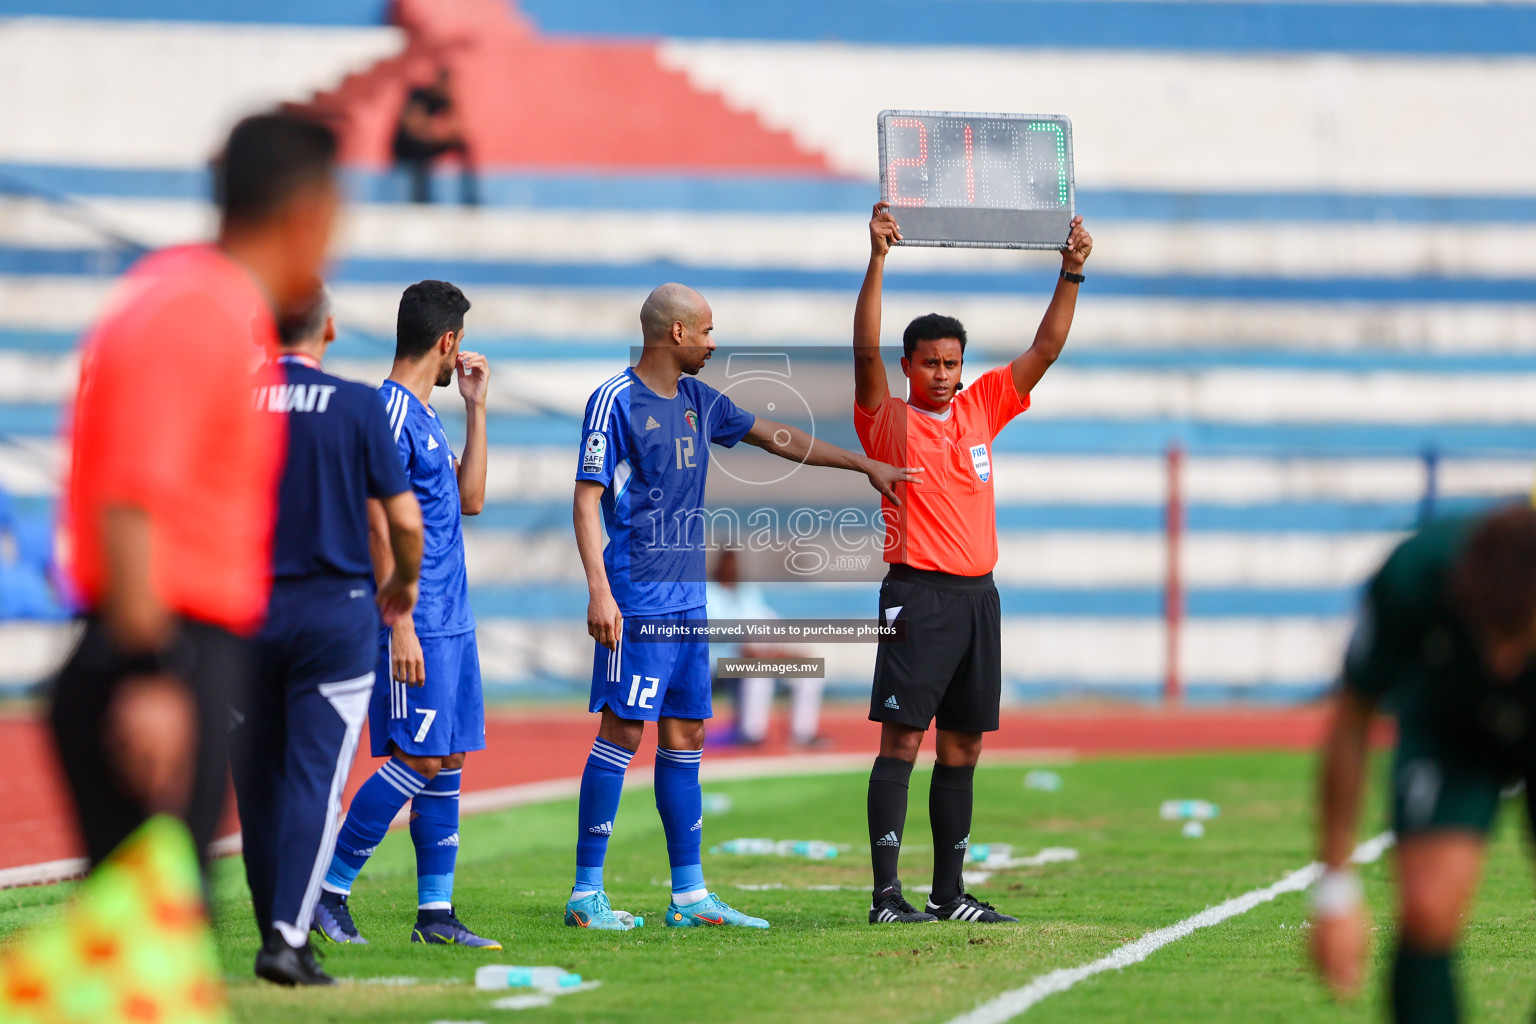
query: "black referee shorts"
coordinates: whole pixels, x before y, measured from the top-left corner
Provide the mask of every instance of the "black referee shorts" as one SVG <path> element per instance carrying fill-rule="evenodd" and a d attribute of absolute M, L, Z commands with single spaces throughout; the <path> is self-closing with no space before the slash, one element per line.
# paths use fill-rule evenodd
<path fill-rule="evenodd" d="M 936 719 L 938 729 L 959 732 L 986 732 L 998 730 L 1001 685 L 999 596 L 991 574 L 972 578 L 892 563 L 880 591 L 880 618 L 882 623 L 905 622 L 903 640 L 881 640 L 878 646 L 869 718 L 926 730 Z"/>
<path fill-rule="evenodd" d="M 126 789 L 104 731 L 107 712 L 120 684 L 141 669 L 117 650 L 100 619 L 88 618 L 79 643 L 52 683 L 50 721 L 90 863 L 94 867 L 153 813 Z M 244 694 L 252 662 L 250 642 L 218 626 L 183 618 L 178 626 L 178 639 L 167 661 L 166 670 L 186 684 L 194 697 L 199 736 L 190 770 L 190 800 L 182 816 L 203 859 L 220 823 L 228 784 L 227 746 L 232 704 Z"/>

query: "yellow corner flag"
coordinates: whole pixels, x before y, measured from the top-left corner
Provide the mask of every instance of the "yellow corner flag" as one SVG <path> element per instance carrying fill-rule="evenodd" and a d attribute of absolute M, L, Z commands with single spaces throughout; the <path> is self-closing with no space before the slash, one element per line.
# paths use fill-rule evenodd
<path fill-rule="evenodd" d="M 178 820 L 161 815 L 145 823 L 85 880 L 60 918 L 31 928 L 0 951 L 0 1020 L 8 1024 L 224 1024 L 228 1018 L 215 949 L 201 899 L 198 865 L 190 835 Z"/>

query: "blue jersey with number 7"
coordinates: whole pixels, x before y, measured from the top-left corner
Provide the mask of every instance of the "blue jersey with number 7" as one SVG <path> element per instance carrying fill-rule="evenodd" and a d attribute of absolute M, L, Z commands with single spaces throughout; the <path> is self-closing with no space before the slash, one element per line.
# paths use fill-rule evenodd
<path fill-rule="evenodd" d="M 756 417 L 738 408 L 730 399 L 692 376 L 680 377 L 676 395 L 668 399 L 652 391 L 629 368 L 606 381 L 589 399 L 584 416 L 576 479 L 603 483 L 602 511 L 609 540 L 603 554 L 610 588 L 624 616 L 675 612 L 704 607 L 705 533 L 702 512 L 711 443 L 731 448 L 751 430 Z"/>

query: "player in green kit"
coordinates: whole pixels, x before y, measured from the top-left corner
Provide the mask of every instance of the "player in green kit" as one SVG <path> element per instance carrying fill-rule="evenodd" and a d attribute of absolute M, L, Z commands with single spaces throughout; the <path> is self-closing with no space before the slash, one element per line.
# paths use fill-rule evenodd
<path fill-rule="evenodd" d="M 1320 828 L 1324 873 L 1314 893 L 1312 952 L 1321 974 L 1341 995 L 1355 992 L 1362 977 L 1368 931 L 1357 878 L 1347 869 L 1364 786 L 1370 721 L 1378 708 L 1396 714 L 1399 734 L 1391 772 L 1391 813 L 1397 837 L 1398 941 L 1390 984 L 1394 1019 L 1402 1024 L 1443 1024 L 1459 1020 L 1451 957 L 1480 873 L 1487 839 L 1506 783 L 1530 775 L 1536 749 L 1536 510 L 1512 505 L 1480 517 L 1448 519 L 1430 524 L 1400 545 L 1368 585 L 1359 625 L 1346 656 L 1343 681 L 1323 751 Z"/>

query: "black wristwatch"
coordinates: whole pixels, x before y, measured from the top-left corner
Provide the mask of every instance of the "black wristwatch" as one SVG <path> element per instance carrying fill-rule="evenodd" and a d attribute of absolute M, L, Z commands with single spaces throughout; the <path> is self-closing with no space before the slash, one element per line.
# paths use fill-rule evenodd
<path fill-rule="evenodd" d="M 1084 282 L 1086 278 L 1084 274 L 1071 272 L 1064 269 L 1060 271 L 1060 278 L 1072 283 L 1080 284 Z"/>

